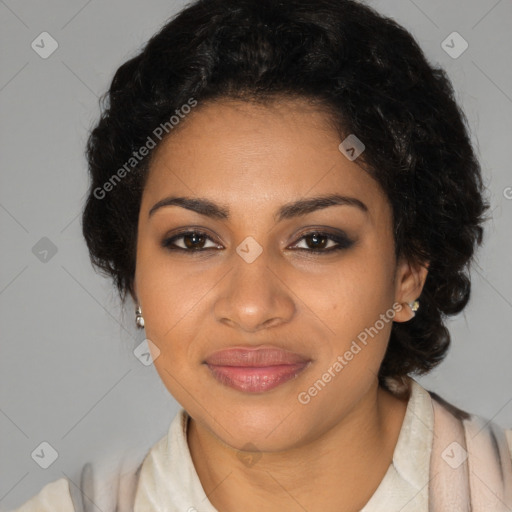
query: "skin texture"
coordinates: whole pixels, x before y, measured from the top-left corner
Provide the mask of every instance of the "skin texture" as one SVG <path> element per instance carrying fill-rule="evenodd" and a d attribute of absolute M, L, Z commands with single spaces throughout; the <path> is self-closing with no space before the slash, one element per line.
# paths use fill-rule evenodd
<path fill-rule="evenodd" d="M 354 162 L 349 161 L 337 148 L 341 141 L 322 113 L 301 100 L 284 99 L 268 107 L 240 101 L 224 100 L 200 104 L 155 151 L 143 195 L 139 217 L 135 290 L 145 321 L 146 335 L 160 352 L 152 349 L 156 369 L 168 390 L 190 415 L 188 441 L 194 465 L 210 502 L 220 511 L 351 511 L 362 508 L 377 488 L 391 461 L 407 404 L 378 386 L 377 375 L 390 336 L 390 320 L 307 405 L 299 402 L 298 394 L 308 390 L 350 347 L 353 340 L 396 303 L 404 304 L 393 321 L 406 322 L 414 315 L 406 304 L 419 297 L 428 269 L 394 258 L 391 206 L 378 184 Z M 269 391 L 251 394 L 229 388 L 215 380 L 203 360 L 213 351 L 238 345 L 271 345 L 307 356 L 313 362 L 297 377 Z M 369 207 L 367 213 L 350 205 L 332 206 L 276 223 L 273 216 L 284 203 L 334 193 L 357 198 Z M 178 206 L 165 206 L 148 215 L 153 205 L 169 195 L 207 198 L 229 209 L 230 219 L 214 219 Z M 195 246 L 219 248 L 191 254 L 162 248 L 162 242 L 180 230 L 193 228 L 206 232 L 209 237 Z M 336 235 L 340 229 L 354 242 L 349 248 L 321 255 L 309 252 L 319 245 L 303 235 L 320 228 Z M 263 249 L 262 253 L 250 264 L 235 250 L 250 235 Z M 324 251 L 336 245 L 335 241 L 320 239 Z M 180 247 L 186 247 L 183 237 L 174 241 Z"/>

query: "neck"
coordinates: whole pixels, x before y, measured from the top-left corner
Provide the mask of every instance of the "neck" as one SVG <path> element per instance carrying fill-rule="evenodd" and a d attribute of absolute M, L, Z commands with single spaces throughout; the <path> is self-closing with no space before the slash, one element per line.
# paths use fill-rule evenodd
<path fill-rule="evenodd" d="M 313 441 L 282 452 L 261 453 L 253 464 L 247 464 L 247 459 L 239 457 L 238 452 L 225 445 L 209 431 L 190 418 L 188 432 L 188 442 L 192 459 L 203 488 L 213 506 L 221 512 L 234 512 L 242 509 L 247 512 L 263 510 L 269 512 L 285 510 L 331 511 L 350 511 L 362 509 L 379 485 L 390 465 L 407 406 L 407 399 L 399 399 L 375 384 L 357 406 L 332 428 Z"/>

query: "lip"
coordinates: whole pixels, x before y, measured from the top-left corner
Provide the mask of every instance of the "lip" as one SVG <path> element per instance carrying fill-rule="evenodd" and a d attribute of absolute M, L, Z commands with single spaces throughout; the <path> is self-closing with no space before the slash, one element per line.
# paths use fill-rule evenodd
<path fill-rule="evenodd" d="M 207 357 L 205 363 L 216 380 L 225 385 L 243 392 L 260 392 L 270 390 L 298 376 L 312 361 L 298 354 L 273 347 L 256 348 L 234 347 L 233 348 L 217 351 Z"/>
<path fill-rule="evenodd" d="M 234 347 L 213 352 L 213 353 L 206 357 L 205 362 L 210 365 L 223 366 L 252 367 L 259 367 L 281 365 L 288 365 L 306 363 L 309 359 L 296 353 L 273 347 L 263 347 Z"/>

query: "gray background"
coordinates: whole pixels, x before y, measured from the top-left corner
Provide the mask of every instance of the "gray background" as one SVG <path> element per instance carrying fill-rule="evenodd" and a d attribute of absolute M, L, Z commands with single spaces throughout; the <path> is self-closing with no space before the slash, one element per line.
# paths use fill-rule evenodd
<path fill-rule="evenodd" d="M 123 314 L 110 282 L 93 272 L 81 234 L 79 215 L 88 186 L 84 150 L 87 132 L 99 115 L 98 98 L 106 89 L 115 70 L 141 46 L 185 2 L 161 0 L 142 2 L 83 0 L 0 0 L 0 150 L 1 160 L 0 219 L 2 250 L 0 264 L 0 315 L 1 319 L 0 402 L 1 455 L 0 460 L 0 511 L 10 510 L 38 492 L 44 485 L 65 475 L 77 482 L 81 467 L 87 460 L 115 467 L 120 453 L 141 456 L 165 434 L 178 406 L 164 387 L 152 365 L 145 367 L 131 352 L 144 338 L 143 332 L 136 332 L 131 304 Z M 431 60 L 447 69 L 470 122 L 490 193 L 493 219 L 487 226 L 486 237 L 473 271 L 473 296 L 465 312 L 448 322 L 454 341 L 446 361 L 430 375 L 416 380 L 458 406 L 492 420 L 505 427 L 512 428 L 512 345 L 509 334 L 512 328 L 512 274 L 509 269 L 511 245 L 512 195 L 511 152 L 512 132 L 512 36 L 509 28 L 512 17 L 511 0 L 377 0 L 368 2 L 410 29 Z M 42 469 L 30 455 L 45 440 L 58 451 L 58 459 L 47 469 Z M 440 45 L 455 30 L 470 44 L 464 54 L 452 59 Z M 60 46 L 49 58 L 43 60 L 30 45 L 45 30 Z M 49 238 L 58 252 L 37 253 L 50 244 L 43 237 Z"/>

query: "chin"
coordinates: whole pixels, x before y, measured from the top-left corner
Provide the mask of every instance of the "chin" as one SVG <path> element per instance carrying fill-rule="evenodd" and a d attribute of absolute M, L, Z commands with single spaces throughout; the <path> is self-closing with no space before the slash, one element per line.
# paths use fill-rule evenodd
<path fill-rule="evenodd" d="M 248 445 L 254 446 L 260 451 L 279 451 L 293 448 L 304 436 L 304 428 L 307 424 L 303 418 L 298 418 L 291 408 L 283 407 L 281 400 L 271 404 L 267 403 L 251 404 L 246 402 L 237 405 L 231 404 L 224 404 L 216 409 L 223 412 L 216 413 L 211 409 L 211 416 L 201 411 L 200 415 L 202 420 L 213 433 L 225 443 L 238 450 L 243 450 Z M 301 429 L 296 428 L 300 425 Z"/>

